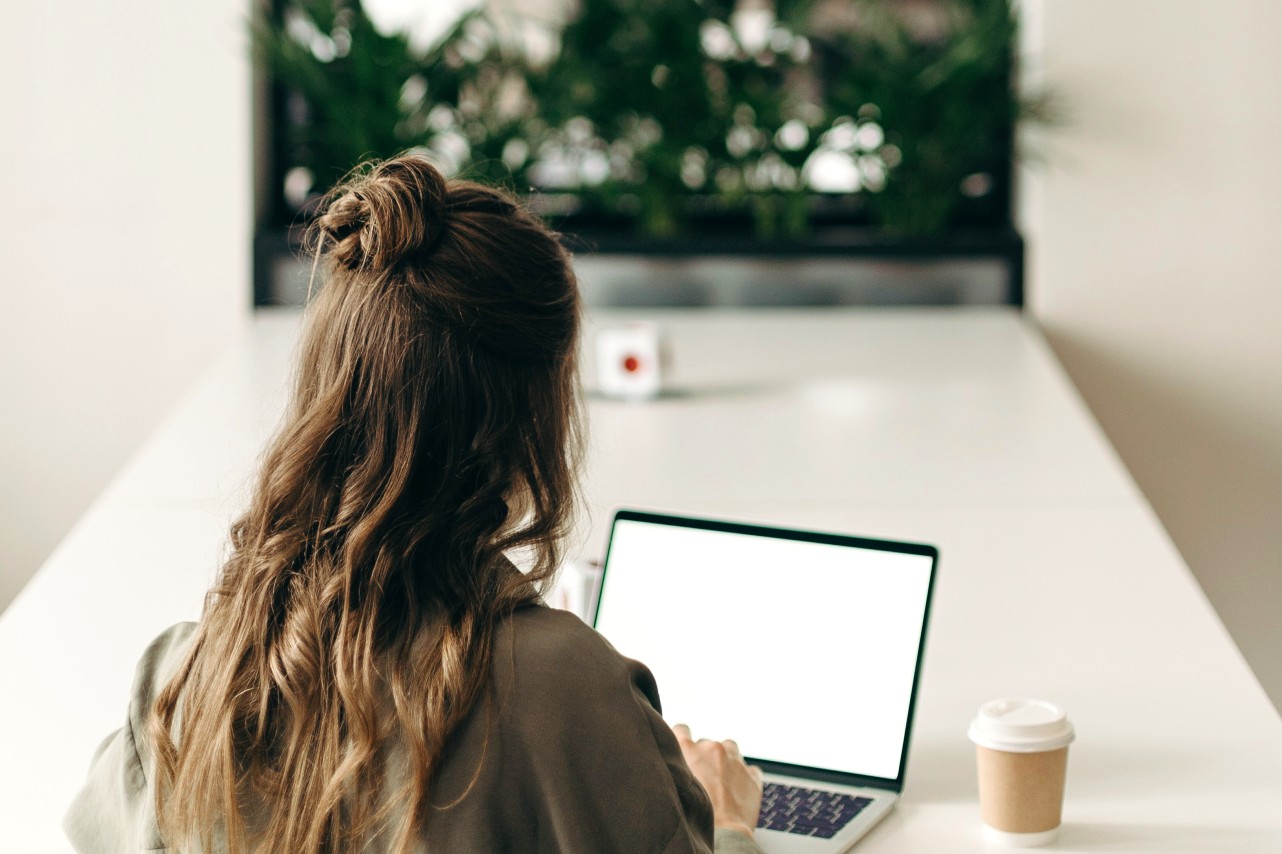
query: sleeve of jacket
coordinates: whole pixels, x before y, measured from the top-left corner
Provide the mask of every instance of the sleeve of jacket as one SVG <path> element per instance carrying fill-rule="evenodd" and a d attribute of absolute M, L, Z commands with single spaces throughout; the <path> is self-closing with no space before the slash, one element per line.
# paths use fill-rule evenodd
<path fill-rule="evenodd" d="M 753 839 L 738 831 L 724 828 L 717 828 L 715 834 L 714 851 L 718 854 L 765 854 Z"/>
<path fill-rule="evenodd" d="M 648 717 L 659 722 L 654 738 L 678 790 L 685 793 L 682 797 L 682 806 L 687 817 L 697 819 L 693 822 L 683 822 L 666 851 L 676 853 L 707 851 L 707 845 L 702 835 L 713 822 L 712 808 L 701 785 L 693 776 L 672 731 L 659 715 L 661 707 L 653 677 L 648 669 L 636 662 L 628 662 L 634 673 L 633 682 L 644 699 Z M 717 854 L 765 854 L 753 839 L 738 831 L 724 828 L 715 828 L 712 850 Z M 691 832 L 697 828 L 698 836 Z"/>
<path fill-rule="evenodd" d="M 623 659 L 629 673 L 634 699 L 652 731 L 655 744 L 677 791 L 683 817 L 666 849 L 664 854 L 682 854 L 708 851 L 708 832 L 713 824 L 712 807 L 704 789 L 691 772 L 673 732 L 661 715 L 661 703 L 658 688 L 651 672 L 639 662 Z M 712 835 L 714 854 L 765 854 L 753 839 L 738 831 L 718 827 Z"/>
<path fill-rule="evenodd" d="M 150 752 L 145 743 L 145 721 L 151 702 L 183 652 L 195 624 L 183 623 L 170 628 L 152 642 L 138 664 L 124 725 L 105 739 L 94 754 L 87 778 L 64 817 L 63 828 L 74 849 L 81 854 L 112 854 L 123 851 L 164 850 L 165 846 L 156 828 L 153 791 L 148 780 Z"/>
<path fill-rule="evenodd" d="M 598 854 L 709 854 L 714 849 L 711 803 L 688 769 L 674 735 L 660 716 L 654 680 L 646 668 L 621 656 L 599 635 L 573 615 L 540 607 L 516 613 L 495 645 L 495 694 L 492 715 L 479 708 L 468 725 L 452 739 L 455 748 L 443 767 L 435 796 L 451 808 L 434 812 L 428 824 L 428 849 L 460 852 L 506 851 L 521 854 L 588 851 Z"/>

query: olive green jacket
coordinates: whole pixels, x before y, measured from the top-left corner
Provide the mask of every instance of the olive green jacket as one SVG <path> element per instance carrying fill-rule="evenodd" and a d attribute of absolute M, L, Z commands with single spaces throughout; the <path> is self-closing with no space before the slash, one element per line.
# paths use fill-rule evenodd
<path fill-rule="evenodd" d="M 653 678 L 645 667 L 618 654 L 603 638 L 571 614 L 540 606 L 520 610 L 499 629 L 491 671 L 496 700 L 489 721 L 481 703 L 455 734 L 433 788 L 433 802 L 458 804 L 432 812 L 422 835 L 422 852 L 581 852 L 597 854 L 612 852 L 710 852 L 721 854 L 759 854 L 760 848 L 744 834 L 713 828 L 711 808 L 705 792 L 690 773 L 673 734 L 659 714 L 659 699 Z M 166 631 L 151 644 L 139 663 L 125 725 L 106 739 L 94 757 L 87 781 L 64 818 L 64 829 L 78 853 L 167 851 L 156 827 L 151 772 L 154 761 L 144 722 L 147 710 L 187 650 L 196 625 L 185 622 Z M 376 843 L 364 851 L 383 851 Z"/>

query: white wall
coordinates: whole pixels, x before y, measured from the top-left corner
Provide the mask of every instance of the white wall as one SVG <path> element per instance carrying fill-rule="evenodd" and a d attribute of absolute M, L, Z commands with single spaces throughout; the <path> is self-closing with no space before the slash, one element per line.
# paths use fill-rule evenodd
<path fill-rule="evenodd" d="M 247 317 L 249 298 L 250 187 L 249 66 L 245 34 L 248 0 L 207 0 L 197 3 L 132 0 L 74 3 L 8 3 L 0 36 L 0 182 L 0 515 L 0 604 L 3 608 L 229 334 Z"/>
<path fill-rule="evenodd" d="M 1166 0 L 1042 0 L 1029 4 L 1029 45 L 1072 109 L 1070 121 L 1043 148 L 1051 164 L 1026 175 L 1022 211 L 1031 246 L 1030 305 L 1058 353 L 1274 701 L 1282 709 L 1282 280 L 1282 2 L 1237 0 L 1221 3 Z"/>

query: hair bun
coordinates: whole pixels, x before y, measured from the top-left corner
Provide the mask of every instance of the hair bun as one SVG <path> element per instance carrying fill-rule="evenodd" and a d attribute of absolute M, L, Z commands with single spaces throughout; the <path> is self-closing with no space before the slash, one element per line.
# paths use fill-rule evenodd
<path fill-rule="evenodd" d="M 378 163 L 370 170 L 352 177 L 335 189 L 317 222 L 320 233 L 330 240 L 325 253 L 337 263 L 352 269 L 380 271 L 389 269 L 409 255 L 429 251 L 439 238 L 445 226 L 447 185 L 442 173 L 423 156 L 408 155 Z"/>

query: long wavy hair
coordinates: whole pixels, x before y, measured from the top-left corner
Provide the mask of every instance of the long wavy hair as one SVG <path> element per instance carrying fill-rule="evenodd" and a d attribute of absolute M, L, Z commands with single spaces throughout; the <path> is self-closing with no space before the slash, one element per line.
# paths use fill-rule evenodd
<path fill-rule="evenodd" d="M 560 542 L 571 526 L 580 442 L 576 361 L 580 298 L 567 255 L 552 232 L 500 190 L 444 177 L 423 157 L 406 156 L 366 166 L 329 195 L 310 241 L 328 280 L 309 308 L 290 413 L 263 460 L 249 509 L 231 528 L 231 553 L 210 593 L 189 654 L 155 701 L 149 729 L 155 745 L 158 827 L 175 850 L 300 854 L 355 851 L 375 836 L 400 853 L 414 848 L 430 816 L 432 782 L 450 736 L 486 693 L 496 627 L 516 608 L 533 603 L 558 566 Z M 387 792 L 384 762 L 391 744 L 409 756 L 403 783 Z M 507 560 L 515 551 L 522 555 L 523 574 Z"/>

